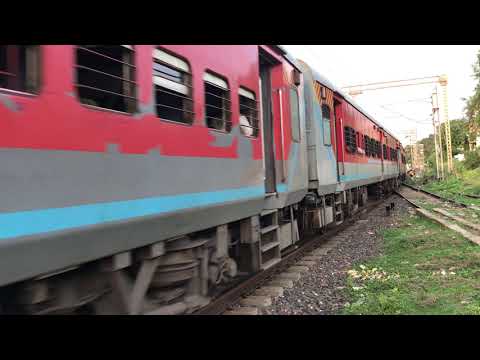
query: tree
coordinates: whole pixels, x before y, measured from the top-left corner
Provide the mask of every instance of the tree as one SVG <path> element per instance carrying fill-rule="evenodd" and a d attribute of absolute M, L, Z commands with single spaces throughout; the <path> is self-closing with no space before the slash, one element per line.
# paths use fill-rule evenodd
<path fill-rule="evenodd" d="M 420 144 L 423 144 L 424 148 L 424 156 L 425 166 L 427 170 L 436 168 L 436 165 L 435 160 L 436 162 L 435 153 L 435 146 L 434 135 L 432 134 L 425 138 L 419 141 Z"/>
<path fill-rule="evenodd" d="M 466 104 L 465 113 L 470 125 L 473 132 L 470 136 L 476 137 L 478 130 L 480 127 L 480 50 L 477 54 L 477 59 L 473 66 L 473 76 L 477 81 L 477 83 L 473 95 L 466 99 Z"/>
<path fill-rule="evenodd" d="M 464 119 L 460 119 L 456 120 L 450 120 L 450 126 L 452 149 L 452 156 L 462 153 L 466 150 L 468 150 L 468 122 Z M 446 153 L 445 126 L 443 122 L 441 126 L 442 141 L 443 149 L 444 153 Z"/>
<path fill-rule="evenodd" d="M 452 156 L 462 153 L 468 148 L 468 125 L 465 119 L 450 120 L 452 151 Z M 429 136 L 417 142 L 417 144 L 423 144 L 424 149 L 424 164 L 426 169 L 426 173 L 428 173 L 436 171 L 435 140 L 433 133 L 429 135 Z M 441 131 L 444 162 L 446 162 L 447 156 L 446 149 L 445 126 L 444 122 L 441 126 Z M 407 162 L 411 164 L 411 150 L 409 145 L 406 145 Z"/>

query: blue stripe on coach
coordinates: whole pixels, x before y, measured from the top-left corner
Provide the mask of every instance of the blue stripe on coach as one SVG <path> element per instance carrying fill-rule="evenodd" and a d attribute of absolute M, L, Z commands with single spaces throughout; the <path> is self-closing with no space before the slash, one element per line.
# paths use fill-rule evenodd
<path fill-rule="evenodd" d="M 205 192 L 164 196 L 130 200 L 101 203 L 72 206 L 70 207 L 41 209 L 0 214 L 0 239 L 3 239 L 61 230 L 84 226 L 94 225 L 107 222 L 126 220 L 132 218 L 159 214 L 197 207 L 208 206 L 216 204 L 264 196 L 265 192 L 265 186 L 258 186 L 209 192 Z M 286 186 L 279 186 L 278 192 L 286 191 Z"/>

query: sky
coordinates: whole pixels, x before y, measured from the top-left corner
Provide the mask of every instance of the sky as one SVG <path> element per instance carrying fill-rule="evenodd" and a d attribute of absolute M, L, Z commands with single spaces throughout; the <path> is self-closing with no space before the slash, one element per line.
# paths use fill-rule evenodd
<path fill-rule="evenodd" d="M 398 80 L 441 75 L 448 75 L 448 104 L 449 120 L 463 118 L 465 102 L 462 98 L 467 98 L 472 95 L 475 85 L 472 66 L 480 49 L 480 45 L 283 45 L 295 57 L 303 60 L 339 87 L 377 82 Z M 435 88 L 434 84 L 373 91 L 369 91 L 355 97 L 356 101 L 371 115 L 401 140 L 404 145 L 408 144 L 407 132 L 416 130 L 418 140 L 433 134 L 431 95 Z"/>

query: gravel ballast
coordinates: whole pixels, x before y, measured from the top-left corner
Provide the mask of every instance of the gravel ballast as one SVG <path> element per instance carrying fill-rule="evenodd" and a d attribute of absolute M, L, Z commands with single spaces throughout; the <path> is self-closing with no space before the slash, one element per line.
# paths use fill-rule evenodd
<path fill-rule="evenodd" d="M 336 314 L 344 307 L 347 302 L 344 291 L 347 271 L 351 269 L 354 265 L 381 254 L 383 241 L 380 232 L 385 229 L 397 226 L 398 219 L 411 207 L 406 201 L 397 195 L 392 195 L 386 204 L 379 206 L 369 213 L 364 215 L 352 225 L 338 234 L 331 240 L 335 245 L 326 255 L 320 255 L 320 260 L 306 272 L 302 275 L 301 279 L 295 282 L 293 288 L 285 288 L 282 296 L 273 300 L 272 305 L 262 309 L 262 313 L 266 315 L 311 315 Z M 386 217 L 385 205 L 395 201 L 395 208 L 390 217 Z"/>

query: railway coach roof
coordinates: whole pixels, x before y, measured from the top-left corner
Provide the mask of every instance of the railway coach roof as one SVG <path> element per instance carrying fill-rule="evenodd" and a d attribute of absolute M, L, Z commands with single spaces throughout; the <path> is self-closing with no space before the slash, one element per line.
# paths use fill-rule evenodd
<path fill-rule="evenodd" d="M 283 46 L 279 45 L 271 45 L 270 47 L 277 51 L 278 52 L 289 62 L 298 70 L 301 71 L 301 69 L 299 68 L 297 59 L 288 52 Z"/>
<path fill-rule="evenodd" d="M 314 79 L 320 83 L 333 91 L 343 98 L 360 112 L 368 118 L 379 127 L 396 140 L 399 141 L 396 136 L 393 135 L 391 131 L 388 130 L 372 116 L 366 111 L 350 96 L 342 90 L 336 86 L 327 78 L 302 60 L 298 60 L 308 66 L 312 73 Z"/>

